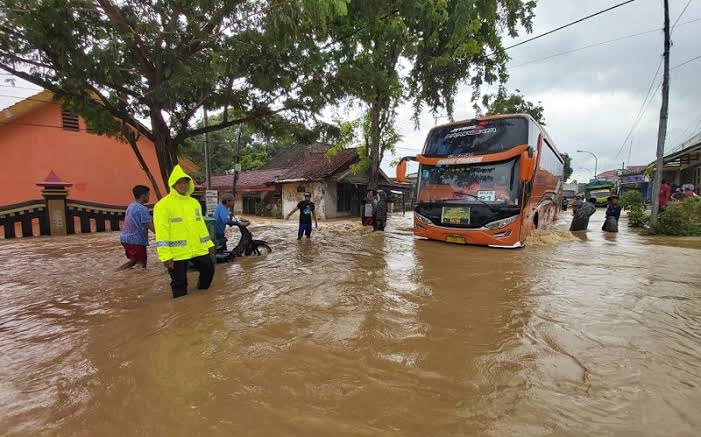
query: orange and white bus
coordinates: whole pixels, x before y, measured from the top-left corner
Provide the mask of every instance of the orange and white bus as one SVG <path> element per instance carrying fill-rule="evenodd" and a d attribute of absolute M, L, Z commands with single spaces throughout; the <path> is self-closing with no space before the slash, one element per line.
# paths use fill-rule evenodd
<path fill-rule="evenodd" d="M 422 155 L 403 158 L 397 166 L 397 181 L 405 181 L 407 160 L 419 162 L 417 196 L 414 217 L 414 234 L 421 237 L 454 243 L 506 248 L 523 247 L 530 231 L 555 221 L 560 208 L 564 169 L 563 160 L 547 133 L 531 116 L 524 114 L 492 116 L 457 122 L 433 128 L 426 139 Z"/>

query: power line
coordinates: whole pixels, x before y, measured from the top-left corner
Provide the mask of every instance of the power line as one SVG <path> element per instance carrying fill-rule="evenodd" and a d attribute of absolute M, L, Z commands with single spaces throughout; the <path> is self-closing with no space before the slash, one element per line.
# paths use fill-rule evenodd
<path fill-rule="evenodd" d="M 635 119 L 633 124 L 621 145 L 616 155 L 617 159 L 624 148 L 626 143 L 633 133 L 635 129 L 641 120 L 643 115 L 646 110 L 649 103 L 648 100 L 651 96 L 652 90 L 655 84 L 657 77 L 662 66 L 662 60 L 661 58 L 646 95 Z"/>
<path fill-rule="evenodd" d="M 653 99 L 652 100 L 652 96 L 649 101 L 645 102 L 643 107 L 641 107 L 642 112 L 639 113 L 639 117 L 629 133 L 629 136 L 637 126 L 646 112 Z M 670 68 L 670 72 L 671 71 L 675 70 L 695 60 L 701 59 L 701 55 L 700 55 L 676 65 Z M 658 81 L 656 89 L 652 92 L 652 95 L 656 94 L 662 85 L 662 81 Z M 621 148 L 616 156 L 617 158 L 624 147 L 626 143 L 624 142 L 621 147 Z M 651 85 L 655 85 L 654 81 Z M 627 137 L 626 139 L 626 140 L 630 137 Z"/>
<path fill-rule="evenodd" d="M 693 136 L 694 134 L 701 125 L 701 114 L 693 120 L 681 133 L 675 136 L 675 141 L 670 141 L 670 143 L 674 143 L 681 144 L 687 141 L 689 135 Z"/>
<path fill-rule="evenodd" d="M 562 56 L 595 47 L 632 38 L 635 37 L 653 33 L 663 30 L 662 28 L 658 28 L 633 34 L 627 35 L 612 39 L 591 44 L 562 52 L 560 52 L 541 58 L 536 59 L 508 67 L 511 69 L 520 67 Z M 693 20 L 682 23 L 679 26 L 690 24 L 701 21 L 701 17 Z"/>
<path fill-rule="evenodd" d="M 677 65 L 670 69 L 671 70 L 679 68 L 696 60 L 701 59 L 701 55 L 699 55 L 682 63 Z"/>
<path fill-rule="evenodd" d="M 44 89 L 42 88 L 34 88 L 18 86 L 10 85 L 0 85 L 0 87 L 16 89 L 21 89 L 30 90 L 41 91 Z"/>
<path fill-rule="evenodd" d="M 505 51 L 514 48 L 543 37 L 584 21 L 602 14 L 615 9 L 636 1 L 637 0 L 628 0 L 623 2 L 589 15 L 546 32 L 543 33 L 523 41 L 507 47 L 503 49 Z"/>
<path fill-rule="evenodd" d="M 652 100 L 650 93 L 654 85 L 660 70 L 662 66 L 663 60 L 661 57 L 658 66 L 654 75 L 646 96 L 636 117 L 632 126 L 617 153 L 616 156 L 617 159 L 624 148 L 627 141 L 631 136 L 638 125 L 647 109 L 647 107 Z M 693 0 L 689 0 L 685 6 L 675 21 L 675 22 L 670 31 L 670 35 L 673 32 L 679 21 L 686 11 Z M 685 64 L 683 64 L 671 69 L 677 68 Z M 691 59 L 687 63 L 692 61 L 695 59 Z"/>
<path fill-rule="evenodd" d="M 686 11 L 690 5 L 693 0 L 689 0 L 676 20 L 671 29 L 673 31 L 677 25 L 679 21 Z"/>

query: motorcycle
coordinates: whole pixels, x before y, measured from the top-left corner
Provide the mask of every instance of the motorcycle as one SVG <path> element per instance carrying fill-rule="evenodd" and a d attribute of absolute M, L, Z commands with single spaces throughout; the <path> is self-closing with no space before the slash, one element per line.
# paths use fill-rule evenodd
<path fill-rule="evenodd" d="M 231 251 L 227 250 L 227 239 L 225 238 L 217 243 L 215 247 L 215 257 L 217 263 L 231 262 L 236 257 L 244 256 L 263 255 L 271 253 L 272 249 L 266 241 L 254 239 L 247 225 L 239 224 L 237 226 L 241 233 L 241 237 L 237 245 Z"/>

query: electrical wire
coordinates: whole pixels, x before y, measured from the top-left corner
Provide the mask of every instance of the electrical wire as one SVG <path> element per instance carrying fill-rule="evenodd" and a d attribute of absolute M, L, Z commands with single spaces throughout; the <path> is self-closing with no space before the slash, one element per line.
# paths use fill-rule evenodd
<path fill-rule="evenodd" d="M 631 128 L 621 145 L 616 155 L 617 159 L 624 148 L 626 143 L 630 138 L 642 119 L 642 117 L 647 109 L 647 107 L 652 100 L 650 93 L 654 85 L 663 63 L 663 58 L 661 58 L 645 98 Z M 670 31 L 670 36 L 677 25 L 693 0 L 689 0 L 675 21 Z M 685 64 L 679 65 L 673 68 L 677 68 Z M 696 59 L 688 60 L 687 63 L 692 61 Z"/>
<path fill-rule="evenodd" d="M 663 30 L 663 28 L 658 28 L 633 34 L 627 35 L 612 39 L 591 44 L 562 52 L 555 53 L 555 54 L 525 62 L 520 64 L 509 66 L 510 69 L 516 68 L 540 62 L 561 56 L 600 46 L 607 44 L 624 40 L 648 34 L 651 34 Z M 701 21 L 701 17 L 681 24 L 679 26 L 690 24 Z"/>
<path fill-rule="evenodd" d="M 623 2 L 589 15 L 556 28 L 533 37 L 523 41 L 504 48 L 504 51 L 517 47 L 551 34 L 594 17 L 636 1 L 637 0 L 628 0 Z"/>

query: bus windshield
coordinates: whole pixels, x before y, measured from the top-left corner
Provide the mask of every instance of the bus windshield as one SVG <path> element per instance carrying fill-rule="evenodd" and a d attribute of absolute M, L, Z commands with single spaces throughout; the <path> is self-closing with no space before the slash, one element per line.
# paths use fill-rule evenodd
<path fill-rule="evenodd" d="M 600 190 L 594 191 L 590 193 L 590 197 L 598 198 L 602 197 L 606 197 L 611 195 L 611 190 L 605 189 L 607 190 Z"/>
<path fill-rule="evenodd" d="M 429 134 L 425 148 L 424 155 L 431 156 L 473 155 L 492 154 L 508 150 L 528 142 L 528 119 L 521 117 L 486 120 L 474 120 L 469 122 L 433 129 Z"/>
<path fill-rule="evenodd" d="M 518 159 L 505 162 L 491 164 L 441 166 L 421 166 L 418 202 L 436 202 L 459 201 L 463 203 L 486 203 L 492 205 L 500 205 L 519 206 L 519 172 Z"/>

